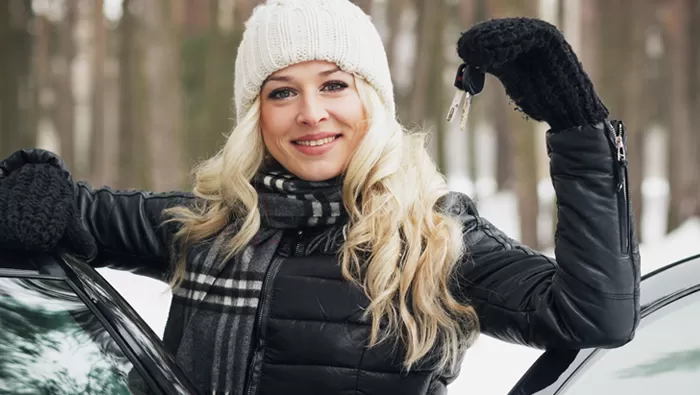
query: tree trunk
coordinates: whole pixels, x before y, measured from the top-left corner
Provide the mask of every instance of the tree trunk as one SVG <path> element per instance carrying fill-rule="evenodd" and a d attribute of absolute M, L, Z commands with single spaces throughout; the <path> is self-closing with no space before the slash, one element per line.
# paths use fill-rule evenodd
<path fill-rule="evenodd" d="M 119 55 L 118 55 L 120 83 L 119 88 L 119 135 L 120 139 L 118 159 L 119 165 L 117 187 L 122 188 L 146 188 L 147 186 L 145 136 L 146 132 L 144 126 L 145 109 L 146 105 L 144 88 L 145 84 L 143 71 L 140 66 L 142 62 L 142 52 L 137 40 L 140 29 L 140 21 L 130 10 L 134 2 L 140 0 L 124 0 L 122 6 L 122 17 L 119 23 L 118 31 L 119 37 Z"/>
<path fill-rule="evenodd" d="M 386 9 L 387 32 L 386 47 L 388 62 L 391 69 L 392 78 L 395 77 L 396 71 L 396 66 L 395 62 L 396 56 L 395 52 L 399 35 L 401 31 L 401 23 L 406 0 L 389 0 Z M 394 86 L 398 85 L 394 79 Z"/>
<path fill-rule="evenodd" d="M 694 141 L 695 153 L 694 157 L 695 161 L 694 168 L 696 170 L 691 172 L 693 178 L 692 183 L 695 187 L 695 191 L 694 195 L 695 199 L 694 210 L 693 216 L 700 217 L 700 175 L 697 169 L 700 169 L 700 159 L 697 154 L 700 150 L 700 137 L 697 128 L 700 127 L 700 46 L 697 44 L 700 43 L 700 2 L 696 1 L 692 3 L 690 14 L 691 20 L 689 24 L 690 28 L 690 37 L 689 41 L 694 44 L 690 46 L 690 54 L 691 61 L 689 69 L 691 70 L 690 99 L 691 113 L 693 118 L 691 123 L 695 132 L 690 134 Z"/>
<path fill-rule="evenodd" d="M 206 157 L 213 155 L 224 142 L 222 136 L 230 131 L 233 126 L 232 120 L 233 116 L 231 109 L 231 88 L 234 82 L 233 78 L 232 61 L 236 55 L 236 50 L 242 37 L 242 31 L 238 30 L 226 32 L 221 31 L 214 17 L 208 32 L 209 48 L 206 57 L 206 65 L 207 71 L 204 77 L 205 97 L 208 124 L 206 130 L 206 136 L 201 140 L 200 155 Z M 210 0 L 210 4 L 212 15 L 217 15 L 219 7 L 219 0 Z"/>
<path fill-rule="evenodd" d="M 53 60 L 55 73 L 54 78 L 56 97 L 58 98 L 53 117 L 55 121 L 60 147 L 59 153 L 70 170 L 76 172 L 74 131 L 75 127 L 75 99 L 73 91 L 73 85 L 72 66 L 76 51 L 73 36 L 77 17 L 75 2 L 67 2 L 66 5 L 64 18 L 58 26 L 58 47 L 57 54 Z"/>
<path fill-rule="evenodd" d="M 262 0 L 235 0 L 234 13 L 234 27 L 242 29 L 245 21 L 249 18 L 253 10 L 256 6 L 262 2 Z"/>
<path fill-rule="evenodd" d="M 116 179 L 114 169 L 114 159 L 110 154 L 115 143 L 105 133 L 105 78 L 106 34 L 103 11 L 103 0 L 95 0 L 92 5 L 92 34 L 91 81 L 91 90 L 92 96 L 91 101 L 92 119 L 91 137 L 92 147 L 89 161 L 92 172 L 91 178 L 97 185 L 111 185 Z"/>
<path fill-rule="evenodd" d="M 596 90 L 610 111 L 610 118 L 622 120 L 626 124 L 630 195 L 637 227 L 642 223 L 643 203 L 642 194 L 644 143 L 648 125 L 652 122 L 651 113 L 652 104 L 649 96 L 644 93 L 651 82 L 649 75 L 650 62 L 646 53 L 647 31 L 653 16 L 653 7 L 647 2 L 642 2 L 631 9 L 623 0 L 607 1 L 597 3 L 599 9 L 606 9 L 598 16 L 600 29 L 598 37 L 601 50 L 600 63 L 592 68 L 598 75 Z M 637 235 L 643 236 L 638 228 Z"/>
<path fill-rule="evenodd" d="M 416 48 L 415 53 L 416 55 L 413 66 L 413 87 L 408 97 L 410 97 L 410 103 L 409 112 L 405 118 L 411 123 L 422 125 L 426 122 L 427 104 L 429 99 L 427 94 L 429 89 L 430 79 L 431 64 L 433 60 L 428 56 L 420 56 L 419 54 L 426 54 L 433 45 L 433 32 L 435 29 L 431 23 L 435 21 L 438 10 L 434 7 L 428 1 L 414 0 L 413 5 L 417 13 L 415 44 Z"/>
<path fill-rule="evenodd" d="M 360 7 L 366 14 L 371 15 L 372 7 L 373 0 L 353 0 L 353 4 L 354 3 Z"/>
<path fill-rule="evenodd" d="M 426 129 L 432 128 L 435 133 L 433 138 L 429 140 L 428 148 L 440 169 L 444 171 L 445 167 L 444 150 L 442 139 L 445 125 L 443 119 L 446 106 L 444 98 L 444 85 L 443 76 L 445 65 L 444 29 L 442 25 L 445 21 L 446 6 L 443 0 L 433 2 L 423 1 L 416 1 L 414 5 L 418 13 L 416 42 L 416 56 L 413 66 L 413 88 L 408 96 L 410 98 L 409 113 L 404 116 L 410 124 Z"/>
<path fill-rule="evenodd" d="M 35 28 L 35 38 L 33 44 L 33 55 L 32 74 L 34 93 L 33 97 L 35 104 L 35 109 L 37 141 L 37 146 L 55 151 L 57 150 L 56 143 L 55 126 L 51 117 L 53 107 L 56 105 L 57 99 L 51 85 L 51 75 L 50 71 L 51 61 L 50 47 L 52 28 L 51 23 L 44 15 L 37 15 L 34 20 Z"/>
<path fill-rule="evenodd" d="M 477 137 L 481 125 L 488 124 L 493 120 L 494 126 L 498 134 L 498 125 L 494 123 L 503 118 L 502 116 L 494 117 L 490 110 L 494 109 L 493 100 L 498 97 L 496 87 L 499 82 L 490 75 L 487 75 L 483 91 L 473 99 L 468 122 L 467 134 L 466 138 L 468 151 L 467 161 L 468 171 L 473 187 L 472 198 L 478 206 L 480 198 L 479 191 L 479 177 L 478 154 L 480 150 Z M 486 0 L 471 0 L 459 2 L 460 34 L 478 22 L 486 18 Z M 507 140 L 502 140 L 497 134 L 496 141 L 497 146 L 496 161 L 496 177 L 497 189 L 500 189 L 499 179 L 501 175 L 500 171 L 504 168 L 503 163 L 510 163 L 507 151 L 501 151 L 503 141 L 507 144 Z M 506 173 L 510 174 L 510 169 L 506 169 Z"/>
<path fill-rule="evenodd" d="M 652 22 L 654 11 L 653 3 L 641 2 L 630 10 L 626 6 L 620 19 L 624 20 L 625 29 L 624 36 L 625 42 L 620 49 L 628 48 L 629 55 L 624 58 L 625 64 L 616 71 L 626 70 L 622 75 L 622 90 L 626 93 L 623 103 L 622 120 L 626 123 L 627 135 L 628 167 L 631 202 L 635 219 L 637 236 L 643 241 L 643 234 L 639 228 L 645 219 L 643 215 L 644 209 L 642 187 L 644 176 L 644 142 L 647 136 L 648 128 L 652 121 L 652 104 L 650 95 L 645 94 L 646 88 L 652 84 L 649 71 L 650 63 L 646 50 L 648 34 L 648 27 Z"/>
<path fill-rule="evenodd" d="M 4 1 L 0 6 L 0 71 L 0 158 L 16 150 L 34 145 L 36 133 L 26 121 L 29 117 L 24 117 L 33 107 L 29 99 L 29 73 L 31 61 L 31 38 L 28 32 L 29 20 L 31 12 L 26 1 L 18 0 Z"/>
<path fill-rule="evenodd" d="M 179 189 L 184 182 L 181 141 L 183 110 L 179 66 L 180 60 L 179 47 L 170 16 L 170 8 L 167 0 L 150 0 L 143 3 L 144 32 L 143 39 L 146 48 L 143 61 L 147 94 L 146 137 L 150 174 L 150 186 L 156 191 Z"/>
<path fill-rule="evenodd" d="M 513 187 L 513 156 L 512 135 L 508 128 L 508 121 L 504 114 L 514 111 L 505 92 L 505 91 L 496 78 L 490 76 L 487 80 L 491 87 L 496 89 L 489 89 L 486 93 L 490 94 L 491 104 L 491 112 L 490 117 L 492 120 L 493 129 L 496 139 L 496 167 L 495 172 L 496 188 L 499 192 Z"/>
<path fill-rule="evenodd" d="M 537 186 L 538 180 L 538 161 L 536 144 L 539 140 L 536 134 L 541 132 L 534 121 L 525 120 L 521 112 L 513 110 L 513 106 L 509 105 L 505 115 L 507 126 L 508 137 L 513 150 L 512 171 L 514 178 L 514 188 L 517 199 L 517 204 L 520 227 L 520 242 L 536 250 L 540 249 L 539 231 L 538 233 L 539 203 Z M 491 17 L 501 17 L 517 15 L 522 16 L 536 16 L 538 3 L 534 2 L 505 1 L 491 2 Z"/>
<path fill-rule="evenodd" d="M 694 187 L 692 183 L 692 172 L 697 172 L 697 168 L 693 168 L 690 164 L 694 162 L 691 144 L 691 114 L 689 104 L 690 93 L 689 68 L 690 63 L 689 54 L 691 44 L 688 37 L 690 8 L 687 0 L 670 0 L 663 4 L 668 7 L 668 17 L 665 21 L 665 28 L 668 40 L 670 73 L 669 77 L 670 85 L 669 105 L 671 118 L 669 123 L 668 148 L 668 176 L 670 189 L 667 231 L 671 231 L 678 227 L 685 220 L 691 216 L 694 210 Z"/>
<path fill-rule="evenodd" d="M 445 90 L 444 77 L 446 68 L 445 47 L 445 27 L 447 16 L 447 8 L 444 0 L 439 0 L 431 3 L 435 10 L 434 19 L 430 25 L 432 28 L 431 34 L 433 38 L 428 58 L 432 60 L 429 72 L 428 99 L 427 118 L 430 123 L 434 125 L 434 135 L 429 141 L 429 145 L 433 145 L 434 157 L 438 170 L 446 174 L 447 168 L 445 141 L 446 131 L 445 112 L 449 105 Z"/>

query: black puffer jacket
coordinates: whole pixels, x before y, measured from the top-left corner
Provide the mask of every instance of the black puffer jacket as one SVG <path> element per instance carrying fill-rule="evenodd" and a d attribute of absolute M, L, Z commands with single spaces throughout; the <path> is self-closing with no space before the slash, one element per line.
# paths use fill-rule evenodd
<path fill-rule="evenodd" d="M 460 298 L 473 304 L 479 315 L 482 332 L 504 340 L 536 347 L 561 348 L 616 347 L 632 340 L 639 317 L 639 256 L 627 194 L 627 170 L 615 144 L 615 137 L 623 132 L 620 123 L 607 123 L 549 133 L 547 139 L 551 162 L 551 172 L 559 208 L 556 236 L 556 260 L 537 253 L 509 238 L 479 215 L 471 201 L 466 196 L 454 193 L 448 196 L 448 209 L 460 218 L 464 225 L 464 238 L 469 255 L 459 267 L 459 283 L 454 284 Z M 443 394 L 456 373 L 418 369 L 402 374 L 400 351 L 392 350 L 389 344 L 366 348 L 370 328 L 359 319 L 368 301 L 360 290 L 343 280 L 334 253 L 337 248 L 339 228 L 328 228 L 307 233 L 300 231 L 287 234 L 264 282 L 257 328 L 251 380 L 248 384 L 249 394 Z M 139 192 L 121 192 L 104 189 L 93 190 L 82 184 L 78 188 L 79 205 L 85 225 L 98 241 L 101 256 L 114 267 L 161 278 L 168 268 L 168 252 L 172 229 L 160 226 L 163 208 L 185 203 L 192 195 L 175 193 L 154 194 Z M 179 345 L 175 322 L 169 321 L 164 342 L 174 354 Z"/>

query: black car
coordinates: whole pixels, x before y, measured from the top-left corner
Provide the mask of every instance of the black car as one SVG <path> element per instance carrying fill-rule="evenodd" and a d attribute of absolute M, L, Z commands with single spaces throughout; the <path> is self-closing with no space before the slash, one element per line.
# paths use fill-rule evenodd
<path fill-rule="evenodd" d="M 196 390 L 162 345 L 160 339 L 99 273 L 87 264 L 68 255 L 31 255 L 0 252 L 0 388 L 4 394 L 197 394 Z M 634 341 L 618 349 L 567 350 L 550 350 L 542 354 L 508 395 L 653 394 L 697 394 L 700 383 L 700 304 L 700 254 L 664 267 L 643 277 L 641 295 L 642 319 Z"/>
<path fill-rule="evenodd" d="M 641 321 L 634 339 L 626 345 L 617 349 L 549 350 L 541 355 L 509 393 L 509 395 L 604 395 L 613 394 L 658 395 L 700 394 L 700 255 L 696 255 L 654 271 L 643 277 L 641 288 Z"/>
<path fill-rule="evenodd" d="M 10 395 L 38 394 L 67 395 L 81 394 L 110 395 L 135 394 L 198 394 L 186 376 L 163 347 L 159 338 L 132 308 L 93 268 L 69 255 L 21 254 L 0 251 L 0 393 Z"/>

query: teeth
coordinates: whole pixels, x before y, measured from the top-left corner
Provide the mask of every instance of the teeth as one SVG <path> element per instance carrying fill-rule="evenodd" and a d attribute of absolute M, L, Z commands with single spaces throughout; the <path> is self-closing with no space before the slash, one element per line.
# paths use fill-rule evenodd
<path fill-rule="evenodd" d="M 309 146 L 317 146 L 327 144 L 335 140 L 337 138 L 335 137 L 328 137 L 326 138 L 317 140 L 303 141 L 296 141 L 295 143 L 300 145 Z"/>

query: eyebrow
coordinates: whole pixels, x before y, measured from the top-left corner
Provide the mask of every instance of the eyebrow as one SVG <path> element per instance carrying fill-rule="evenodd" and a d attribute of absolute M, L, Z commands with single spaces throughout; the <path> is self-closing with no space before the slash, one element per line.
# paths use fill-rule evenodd
<path fill-rule="evenodd" d="M 263 86 L 266 82 L 273 81 L 277 81 L 288 82 L 292 80 L 293 80 L 293 78 L 288 76 L 280 75 L 282 76 L 270 76 L 264 81 Z M 318 76 L 324 77 L 332 74 L 342 70 L 338 67 L 335 67 L 335 68 L 322 71 L 318 73 Z"/>

